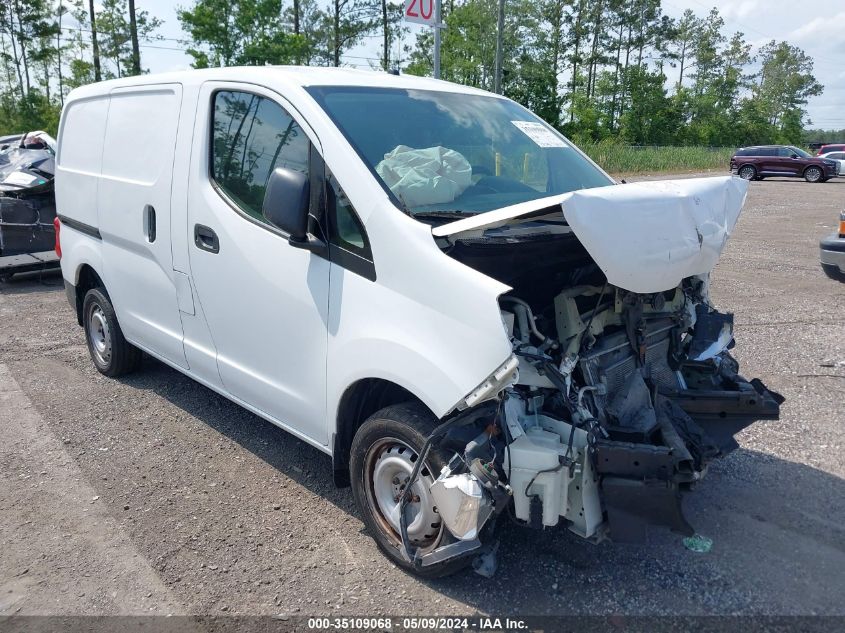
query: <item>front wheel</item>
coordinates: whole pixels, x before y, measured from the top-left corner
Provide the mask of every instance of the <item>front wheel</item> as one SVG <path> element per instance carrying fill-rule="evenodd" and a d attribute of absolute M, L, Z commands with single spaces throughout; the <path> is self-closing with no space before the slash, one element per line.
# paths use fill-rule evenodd
<path fill-rule="evenodd" d="M 89 352 L 97 370 L 108 377 L 115 377 L 133 372 L 141 362 L 141 351 L 125 340 L 114 310 L 108 296 L 102 288 L 93 288 L 86 293 L 83 303 L 83 323 Z"/>
<path fill-rule="evenodd" d="M 742 178 L 746 180 L 754 180 L 757 176 L 756 168 L 750 165 L 746 165 L 739 169 L 738 175 Z"/>
<path fill-rule="evenodd" d="M 357 431 L 352 443 L 350 459 L 350 476 L 353 495 L 361 512 L 364 523 L 380 550 L 396 565 L 418 576 L 429 578 L 442 577 L 456 572 L 470 564 L 468 558 L 454 559 L 419 568 L 402 557 L 403 546 L 400 534 L 399 500 L 407 486 L 415 464 L 428 436 L 437 427 L 437 419 L 424 407 L 415 403 L 405 403 L 384 408 L 369 418 Z M 444 455 L 433 449 L 429 453 L 416 481 L 411 487 L 412 497 L 405 509 L 408 538 L 412 546 L 420 555 L 432 551 L 447 540 L 452 540 L 439 515 L 429 489 L 447 460 Z"/>
<path fill-rule="evenodd" d="M 823 174 L 820 168 L 811 166 L 806 169 L 804 173 L 804 177 L 807 182 L 813 183 L 822 182 L 823 180 Z"/>

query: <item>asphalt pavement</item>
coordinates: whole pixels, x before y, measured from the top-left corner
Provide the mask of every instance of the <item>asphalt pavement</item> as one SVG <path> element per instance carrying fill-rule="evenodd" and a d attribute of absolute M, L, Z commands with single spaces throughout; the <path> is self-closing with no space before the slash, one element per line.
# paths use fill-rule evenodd
<path fill-rule="evenodd" d="M 832 231 L 845 200 L 845 178 L 815 185 L 789 179 L 751 183 L 748 204 L 711 281 L 714 304 L 736 315 L 737 356 L 743 375 L 759 378 L 786 397 L 780 421 L 760 422 L 739 434 L 740 449 L 711 467 L 708 477 L 684 503 L 697 532 L 714 540 L 709 554 L 685 550 L 678 535 L 654 530 L 644 545 L 590 544 L 561 529 L 539 533 L 508 524 L 502 530 L 498 573 L 490 580 L 469 572 L 436 581 L 420 581 L 389 564 L 365 532 L 349 490 L 333 488 L 330 458 L 155 360 L 146 359 L 140 372 L 115 381 L 95 372 L 58 276 L 27 275 L 0 286 L 0 471 L 0 614 L 145 614 L 149 613 L 330 615 L 587 614 L 845 614 L 845 284 L 826 279 L 818 264 L 818 239 Z"/>

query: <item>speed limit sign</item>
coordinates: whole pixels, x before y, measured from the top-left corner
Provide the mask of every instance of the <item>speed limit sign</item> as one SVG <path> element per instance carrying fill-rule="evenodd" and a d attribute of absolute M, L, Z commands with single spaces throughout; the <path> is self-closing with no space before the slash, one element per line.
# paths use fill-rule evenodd
<path fill-rule="evenodd" d="M 405 0 L 404 9 L 404 20 L 408 22 L 413 22 L 432 26 L 436 26 L 437 16 L 436 6 L 437 0 Z"/>
<path fill-rule="evenodd" d="M 440 79 L 440 63 L 441 29 L 445 28 L 445 25 L 441 24 L 440 0 L 405 0 L 404 5 L 404 21 L 422 24 L 432 27 L 434 31 L 433 72 L 434 78 Z"/>

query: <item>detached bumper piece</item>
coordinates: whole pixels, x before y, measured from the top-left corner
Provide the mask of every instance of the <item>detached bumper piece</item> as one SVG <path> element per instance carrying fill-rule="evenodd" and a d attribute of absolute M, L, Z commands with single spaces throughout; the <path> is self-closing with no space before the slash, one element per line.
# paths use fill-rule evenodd
<path fill-rule="evenodd" d="M 749 382 L 738 382 L 739 390 L 734 392 L 718 391 L 682 391 L 674 399 L 681 408 L 706 430 L 707 434 L 721 450 L 723 456 L 736 449 L 738 445 L 734 437 L 738 433 L 758 420 L 779 418 L 780 406 L 786 399 L 780 394 L 767 388 L 759 379 L 754 379 Z"/>
<path fill-rule="evenodd" d="M 678 485 L 672 482 L 658 480 L 644 481 L 613 477 L 605 477 L 602 486 L 612 541 L 633 543 L 645 541 L 648 525 L 665 526 L 685 536 L 692 536 L 695 532 L 684 516 L 682 510 L 682 495 Z"/>
<path fill-rule="evenodd" d="M 597 471 L 602 477 L 601 485 L 611 540 L 619 542 L 640 542 L 645 540 L 648 525 L 662 526 L 686 536 L 694 534 L 693 528 L 684 517 L 681 504 L 683 491 L 699 479 L 708 462 L 719 455 L 719 450 L 701 428 L 674 403 L 659 397 L 656 408 L 657 424 L 649 435 L 655 443 L 639 443 L 601 439 L 596 442 L 597 456 Z"/>

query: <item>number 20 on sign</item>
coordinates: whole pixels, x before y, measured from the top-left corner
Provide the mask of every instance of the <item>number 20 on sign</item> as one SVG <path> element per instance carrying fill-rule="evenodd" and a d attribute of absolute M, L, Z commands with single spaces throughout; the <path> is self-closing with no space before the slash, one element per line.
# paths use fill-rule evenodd
<path fill-rule="evenodd" d="M 404 20 L 408 22 L 412 22 L 435 26 L 436 20 L 436 0 L 405 0 L 404 9 Z"/>

